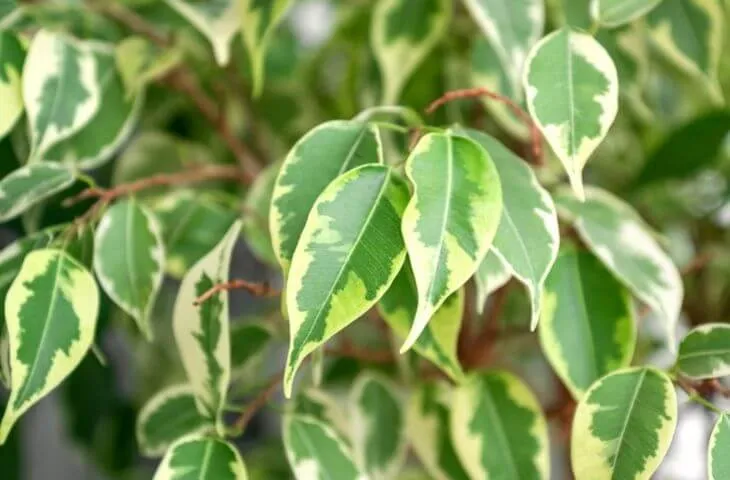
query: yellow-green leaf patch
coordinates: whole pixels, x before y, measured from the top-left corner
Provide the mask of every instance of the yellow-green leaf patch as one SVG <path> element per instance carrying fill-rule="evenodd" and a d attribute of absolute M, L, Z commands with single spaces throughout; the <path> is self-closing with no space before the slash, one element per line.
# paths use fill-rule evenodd
<path fill-rule="evenodd" d="M 687 334 L 680 344 L 677 361 L 677 366 L 683 375 L 695 379 L 702 379 L 715 378 L 730 375 L 730 324 L 706 324 L 695 328 Z"/>
<path fill-rule="evenodd" d="M 708 463 L 707 467 L 709 480 L 722 480 L 730 477 L 730 457 L 728 453 L 730 450 L 730 414 L 725 413 L 720 415 L 714 428 L 711 435 L 708 450 Z"/>
<path fill-rule="evenodd" d="M 129 36 L 116 46 L 114 55 L 116 66 L 127 96 L 133 98 L 142 93 L 148 84 L 163 77 L 179 64 L 182 59 L 183 53 L 181 49 L 175 48 L 163 49 L 155 45 L 151 41 L 139 36 Z"/>
<path fill-rule="evenodd" d="M 0 104 L 3 108 L 0 112 L 0 138 L 4 137 L 14 126 L 24 110 L 21 85 L 21 74 L 25 57 L 25 52 L 19 39 L 10 32 L 0 30 Z"/>
<path fill-rule="evenodd" d="M 154 475 L 153 480 L 184 480 L 192 478 L 199 480 L 248 480 L 246 468 L 240 455 L 234 446 L 227 442 L 217 438 L 196 434 L 184 438 L 178 441 L 170 447 Z"/>
<path fill-rule="evenodd" d="M 0 222 L 5 222 L 18 216 L 45 199 L 69 187 L 74 183 L 76 175 L 68 167 L 51 163 L 34 163 L 20 168 L 10 173 L 0 181 Z"/>

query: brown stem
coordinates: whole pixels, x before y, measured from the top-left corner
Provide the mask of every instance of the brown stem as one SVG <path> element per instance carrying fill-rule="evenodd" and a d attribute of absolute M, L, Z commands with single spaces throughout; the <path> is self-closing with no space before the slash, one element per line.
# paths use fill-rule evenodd
<path fill-rule="evenodd" d="M 470 368 L 475 368 L 480 366 L 487 362 L 491 356 L 495 341 L 499 333 L 498 320 L 501 315 L 506 302 L 507 294 L 511 285 L 509 282 L 494 293 L 489 309 L 485 313 L 485 321 L 482 330 L 472 342 L 463 359 L 464 366 Z"/>
<path fill-rule="evenodd" d="M 264 388 L 248 405 L 238 418 L 234 422 L 233 426 L 236 432 L 243 432 L 245 428 L 258 411 L 261 410 L 280 387 L 282 383 L 283 372 L 280 372 L 272 377 Z"/>
<path fill-rule="evenodd" d="M 262 297 L 272 297 L 277 296 L 281 293 L 278 290 L 272 289 L 268 282 L 260 283 L 255 283 L 239 279 L 224 283 L 217 284 L 200 296 L 194 301 L 194 305 L 198 306 L 207 301 L 217 294 L 223 291 L 228 291 L 237 289 L 246 291 L 255 296 Z"/>

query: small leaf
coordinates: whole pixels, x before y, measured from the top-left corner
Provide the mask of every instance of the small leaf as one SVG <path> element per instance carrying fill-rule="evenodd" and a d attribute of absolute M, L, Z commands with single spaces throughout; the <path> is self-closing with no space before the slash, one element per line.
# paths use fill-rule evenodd
<path fill-rule="evenodd" d="M 668 451 L 675 430 L 677 419 L 677 400 L 673 385 L 665 373 L 649 368 L 630 368 L 613 373 L 597 381 L 587 392 L 577 407 L 572 428 L 571 453 L 573 471 L 577 480 L 585 480 L 599 478 L 612 478 L 624 480 L 649 480 Z"/>
<path fill-rule="evenodd" d="M 176 385 L 160 391 L 143 406 L 138 415 L 136 427 L 136 438 L 141 451 L 145 456 L 156 457 L 162 456 L 171 444 L 181 438 L 194 433 L 202 433 L 215 428 L 214 423 L 211 419 L 204 417 L 197 408 L 193 389 L 188 385 Z"/>
<path fill-rule="evenodd" d="M 575 398 L 579 400 L 590 386 L 597 380 L 610 372 L 630 365 L 636 342 L 635 313 L 632 300 L 628 292 L 594 256 L 587 252 L 578 251 L 573 248 L 565 248 L 561 253 L 547 280 L 544 296 L 544 306 L 539 333 L 542 348 L 550 364 Z"/>
<path fill-rule="evenodd" d="M 273 267 L 277 267 L 279 263 L 273 248 L 269 222 L 272 197 L 280 168 L 277 163 L 268 167 L 259 174 L 248 192 L 244 204 L 244 218 L 242 230 L 247 243 L 257 258 Z"/>
<path fill-rule="evenodd" d="M 72 185 L 75 180 L 75 174 L 67 167 L 51 163 L 42 162 L 24 166 L 12 172 L 0 181 L 0 222 L 8 221 L 20 215 L 36 204 Z"/>
<path fill-rule="evenodd" d="M 9 290 L 5 302 L 5 312 L 10 344 L 10 359 L 12 374 L 11 394 L 0 427 L 0 444 L 4 442 L 12 427 L 21 415 L 63 381 L 81 361 L 93 342 L 99 308 L 99 292 L 93 277 L 82 265 L 65 253 L 57 250 L 46 249 L 35 251 L 27 255 L 21 269 Z"/>
<path fill-rule="evenodd" d="M 597 23 L 605 27 L 614 28 L 633 21 L 645 15 L 662 2 L 662 0 L 592 0 L 592 15 Z"/>
<path fill-rule="evenodd" d="M 19 39 L 12 33 L 0 29 L 0 104 L 3 108 L 0 112 L 0 138 L 4 137 L 13 127 L 22 114 L 24 109 L 21 84 L 21 74 L 25 57 L 25 52 Z"/>
<path fill-rule="evenodd" d="M 708 452 L 708 476 L 709 480 L 722 480 L 730 476 L 730 458 L 727 453 L 730 449 L 730 414 L 725 413 L 720 415 L 710 437 Z"/>
<path fill-rule="evenodd" d="M 411 329 L 401 351 L 411 348 L 434 314 L 449 295 L 459 288 L 474 274 L 490 248 L 502 215 L 502 192 L 497 171 L 488 153 L 472 140 L 447 134 L 428 134 L 421 139 L 406 161 L 406 173 L 414 187 L 414 194 L 404 213 L 402 229 L 418 289 L 419 299 L 417 312 Z"/>
<path fill-rule="evenodd" d="M 330 479 L 345 480 L 359 480 L 364 478 L 357 468 L 350 450 L 342 440 L 330 427 L 311 417 L 287 414 L 284 418 L 283 427 L 283 439 L 287 457 L 297 480 L 326 480 Z"/>
<path fill-rule="evenodd" d="M 307 416 L 319 421 L 324 424 L 333 429 L 344 442 L 350 445 L 351 429 L 352 425 L 350 421 L 343 400 L 335 397 L 328 392 L 315 387 L 310 387 L 298 391 L 296 395 L 290 403 L 292 407 L 291 411 L 298 416 Z"/>
<path fill-rule="evenodd" d="M 479 315 L 483 314 L 486 301 L 489 295 L 503 286 L 511 279 L 512 275 L 510 267 L 504 263 L 502 259 L 491 250 L 490 251 L 479 266 L 477 271 L 474 276 L 476 285 L 476 308 Z"/>
<path fill-rule="evenodd" d="M 529 112 L 555 153 L 563 164 L 578 198 L 583 198 L 582 171 L 590 156 L 606 135 L 616 116 L 618 108 L 618 84 L 617 71 L 611 58 L 602 46 L 590 36 L 567 28 L 563 28 L 550 34 L 541 40 L 529 54 L 524 74 L 524 84 Z"/>
<path fill-rule="evenodd" d="M 398 394 L 394 386 L 387 380 L 372 374 L 364 373 L 355 381 L 351 393 L 353 436 L 353 451 L 358 464 L 373 480 L 397 478 L 406 460 L 406 447 L 405 414 Z"/>
<path fill-rule="evenodd" d="M 400 232 L 401 216 L 407 201 L 407 188 L 395 178 L 390 168 L 382 165 L 365 165 L 342 175 L 330 184 L 318 198 L 310 214 L 293 258 L 286 289 L 286 300 L 290 331 L 290 343 L 284 378 L 285 396 L 290 397 L 294 375 L 305 357 L 376 304 L 395 278 L 405 259 L 405 249 Z"/>
<path fill-rule="evenodd" d="M 140 329 L 147 339 L 152 339 L 153 331 L 149 322 L 152 309 L 163 280 L 165 255 L 160 228 L 155 218 L 133 198 L 116 203 L 104 214 L 95 233 L 94 246 L 94 269 L 103 289 L 116 304 L 135 319 Z"/>
<path fill-rule="evenodd" d="M 530 479 L 548 479 L 550 470 L 549 443 L 547 424 L 537 400 L 529 389 L 514 375 L 504 372 L 496 372 L 472 376 L 455 390 L 451 407 L 451 435 L 457 454 L 473 479 L 486 479 L 494 477 L 513 480 Z"/>
<path fill-rule="evenodd" d="M 183 59 L 183 52 L 177 48 L 163 50 L 142 37 L 133 36 L 127 38 L 118 44 L 115 49 L 115 63 L 127 96 L 133 98 L 142 93 L 148 84 L 163 77 L 179 64 Z"/>
<path fill-rule="evenodd" d="M 182 480 L 192 478 L 199 480 L 248 480 L 246 468 L 238 452 L 233 445 L 223 440 L 196 434 L 183 438 L 172 445 L 167 452 L 155 474 L 152 480 Z"/>
<path fill-rule="evenodd" d="M 243 370 L 249 365 L 252 360 L 260 355 L 268 345 L 272 338 L 272 334 L 269 328 L 262 324 L 258 323 L 239 323 L 231 327 L 230 331 L 231 341 L 231 366 L 234 374 Z"/>
<path fill-rule="evenodd" d="M 705 379 L 721 377 L 730 375 L 730 324 L 704 324 L 690 331 L 680 344 L 677 362 L 677 366 L 684 376 L 694 379 Z"/>

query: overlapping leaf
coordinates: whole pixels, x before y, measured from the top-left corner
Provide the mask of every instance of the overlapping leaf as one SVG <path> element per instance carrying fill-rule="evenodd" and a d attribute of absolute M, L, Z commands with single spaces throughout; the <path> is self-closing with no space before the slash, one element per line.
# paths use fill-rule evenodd
<path fill-rule="evenodd" d="M 645 15 L 662 2 L 662 0 L 592 0 L 591 10 L 595 21 L 606 27 L 617 27 L 637 19 Z"/>
<path fill-rule="evenodd" d="M 315 387 L 310 387 L 299 391 L 290 403 L 291 407 L 291 412 L 299 416 L 303 416 L 310 417 L 319 421 L 333 430 L 344 443 L 351 445 L 350 437 L 352 436 L 351 427 L 345 402 L 326 391 Z"/>
<path fill-rule="evenodd" d="M 163 50 L 141 36 L 131 36 L 119 43 L 115 49 L 115 63 L 125 90 L 128 97 L 135 97 L 141 93 L 148 84 L 162 77 L 179 64 L 182 59 L 182 53 L 181 49 L 174 48 Z"/>
<path fill-rule="evenodd" d="M 709 480 L 721 480 L 730 477 L 730 456 L 727 455 L 730 448 L 730 414 L 725 413 L 719 416 L 711 435 L 708 450 L 708 463 L 707 468 Z"/>
<path fill-rule="evenodd" d="M 25 52 L 19 40 L 14 34 L 0 29 L 0 103 L 3 107 L 0 113 L 0 138 L 4 137 L 13 127 L 22 114 L 24 108 L 23 104 L 21 84 L 21 74 L 25 57 Z"/>
<path fill-rule="evenodd" d="M 702 379 L 715 378 L 730 375 L 730 324 L 705 324 L 694 329 L 686 335 L 680 344 L 677 361 L 677 366 L 680 372 L 686 376 L 695 379 Z"/>
<path fill-rule="evenodd" d="M 234 446 L 221 439 L 197 434 L 182 438 L 171 446 L 164 457 L 152 480 L 180 480 L 192 478 L 199 480 L 247 480 L 248 476 L 246 468 L 240 455 Z"/>
<path fill-rule="evenodd" d="M 265 324 L 253 322 L 254 323 L 240 323 L 232 326 L 230 330 L 231 341 L 231 366 L 233 375 L 246 369 L 251 362 L 261 354 L 269 344 L 273 336 L 271 331 Z"/>
<path fill-rule="evenodd" d="M 244 218 L 242 230 L 249 246 L 257 258 L 272 266 L 278 266 L 278 260 L 273 249 L 269 223 L 271 202 L 279 171 L 281 165 L 275 164 L 268 167 L 259 174 L 247 194 L 244 204 Z"/>
<path fill-rule="evenodd" d="M 56 164 L 43 162 L 24 166 L 12 172 L 0 181 L 0 223 L 12 219 L 25 212 L 30 208 L 49 197 L 69 187 L 74 183 L 76 175 L 68 167 Z"/>
<path fill-rule="evenodd" d="M 510 267 L 493 251 L 491 249 L 479 266 L 475 275 L 476 293 L 476 303 L 477 313 L 481 315 L 483 313 L 486 302 L 489 295 L 503 286 L 510 280 L 512 273 Z"/>

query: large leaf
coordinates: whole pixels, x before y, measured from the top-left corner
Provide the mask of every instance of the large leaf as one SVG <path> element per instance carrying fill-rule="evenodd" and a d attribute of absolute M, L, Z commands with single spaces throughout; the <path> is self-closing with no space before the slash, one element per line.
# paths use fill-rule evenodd
<path fill-rule="evenodd" d="M 25 57 L 25 52 L 19 39 L 12 33 L 0 30 L 0 103 L 3 107 L 0 113 L 0 138 L 4 137 L 13 127 L 22 114 L 24 108 L 22 99 L 21 74 Z"/>
<path fill-rule="evenodd" d="M 595 381 L 614 370 L 629 366 L 636 342 L 635 313 L 631 296 L 604 266 L 590 253 L 565 247 L 549 275 L 544 296 L 545 307 L 543 311 L 539 333 L 543 351 L 555 371 L 576 399 L 580 399 L 584 393 Z"/>
<path fill-rule="evenodd" d="M 100 107 L 101 101 L 101 86 L 98 82 L 97 63 L 90 45 L 70 39 L 64 35 L 41 30 L 35 36 L 30 46 L 23 71 L 23 96 L 30 127 L 31 145 L 31 160 L 43 160 L 45 154 L 52 146 L 76 133 L 89 123 Z"/>
<path fill-rule="evenodd" d="M 497 171 L 488 153 L 476 143 L 466 138 L 444 134 L 429 134 L 423 137 L 407 159 L 405 171 L 414 187 L 414 194 L 403 216 L 402 231 L 415 277 L 419 297 L 418 308 L 412 327 L 401 351 L 411 348 L 425 328 L 431 318 L 448 296 L 459 288 L 474 274 L 490 248 L 502 215 L 502 191 Z"/>
<path fill-rule="evenodd" d="M 403 88 L 415 70 L 446 33 L 451 16 L 452 2 L 448 0 L 378 0 L 372 14 L 371 39 L 373 51 L 380 68 L 383 87 L 383 104 L 396 104 Z"/>
<path fill-rule="evenodd" d="M 596 22 L 606 27 L 616 27 L 630 22 L 637 19 L 646 14 L 662 2 L 662 0 L 592 0 L 592 13 Z"/>
<path fill-rule="evenodd" d="M 687 334 L 680 344 L 677 361 L 677 367 L 683 375 L 695 379 L 715 378 L 730 375 L 730 324 L 707 324 L 695 328 Z"/>
<path fill-rule="evenodd" d="M 5 303 L 6 322 L 10 344 L 10 360 L 12 372 L 11 394 L 0 427 L 0 443 L 4 442 L 17 419 L 34 404 L 62 382 L 81 361 L 93 342 L 99 307 L 99 292 L 92 275 L 80 264 L 63 251 L 44 249 L 28 254 L 18 275 L 10 288 Z"/>
<path fill-rule="evenodd" d="M 452 405 L 451 432 L 456 452 L 472 479 L 500 478 L 513 480 L 532 479 L 548 479 L 550 469 L 548 432 L 547 424 L 537 400 L 529 389 L 514 375 L 504 372 L 495 372 L 473 376 L 454 390 Z"/>
<path fill-rule="evenodd" d="M 355 458 L 361 468 L 373 480 L 397 478 L 406 459 L 406 438 L 405 413 L 398 393 L 393 385 L 387 380 L 372 374 L 364 373 L 355 381 L 351 394 L 353 433 L 353 448 Z"/>
<path fill-rule="evenodd" d="M 165 255 L 161 232 L 157 220 L 142 205 L 132 198 L 115 204 L 104 214 L 95 233 L 94 246 L 94 269 L 102 287 L 112 300 L 126 312 L 134 318 L 145 337 L 152 339 L 153 331 L 149 322 L 152 309 L 163 280 Z"/>
<path fill-rule="evenodd" d="M 489 295 L 503 286 L 509 281 L 512 275 L 511 268 L 491 249 L 479 266 L 475 274 L 476 294 L 476 308 L 479 315 L 483 314 L 486 301 Z"/>
<path fill-rule="evenodd" d="M 650 368 L 632 368 L 613 373 L 597 381 L 587 392 L 577 407 L 572 429 L 571 454 L 573 471 L 577 480 L 601 478 L 611 478 L 625 480 L 649 480 L 669 448 L 677 422 L 677 399 L 671 380 L 663 373 Z"/>
<path fill-rule="evenodd" d="M 669 348 L 675 348 L 674 337 L 682 303 L 684 289 L 679 272 L 669 257 L 657 243 L 643 221 L 631 207 L 607 192 L 596 188 L 586 189 L 586 202 L 580 202 L 565 189 L 558 191 L 554 197 L 560 213 L 573 223 L 574 227 L 593 252 L 614 274 L 623 283 L 640 299 L 660 314 L 666 324 L 668 342 Z"/>
<path fill-rule="evenodd" d="M 484 147 L 489 153 L 497 169 L 502 187 L 503 201 L 503 211 L 492 249 L 511 269 L 513 275 L 527 286 L 530 295 L 532 308 L 531 327 L 535 329 L 540 314 L 542 293 L 545 280 L 558 254 L 560 239 L 556 209 L 552 199 L 547 191 L 540 184 L 529 166 L 493 137 L 475 130 L 466 130 L 464 133 Z"/>
<path fill-rule="evenodd" d="M 242 228 L 243 234 L 249 246 L 257 258 L 274 267 L 278 266 L 278 260 L 272 246 L 272 238 L 270 232 L 270 215 L 271 201 L 280 168 L 280 164 L 273 164 L 259 174 L 247 194 L 244 203 L 244 219 Z"/>
<path fill-rule="evenodd" d="M 320 193 L 336 178 L 347 171 L 367 163 L 383 163 L 381 142 L 379 130 L 366 124 L 353 121 L 331 121 L 318 126 L 301 138 L 289 153 L 282 166 L 273 191 L 270 219 L 270 228 L 274 250 L 285 272 L 288 271 L 293 255 L 311 209 Z"/>
<path fill-rule="evenodd" d="M 231 368 L 228 295 L 227 291 L 220 292 L 200 305 L 194 305 L 195 300 L 217 284 L 228 281 L 231 255 L 240 231 L 240 222 L 236 222 L 221 239 L 218 245 L 190 269 L 183 279 L 175 303 L 173 317 L 173 331 L 183 365 L 195 394 L 198 407 L 206 416 L 215 419 L 221 432 L 224 428 L 221 416 L 225 404 Z"/>
<path fill-rule="evenodd" d="M 719 416 L 711 435 L 708 450 L 708 463 L 707 467 L 709 480 L 722 480 L 730 477 L 730 457 L 727 452 L 730 451 L 730 414 L 725 413 Z"/>
<path fill-rule="evenodd" d="M 5 222 L 18 216 L 45 199 L 71 186 L 75 180 L 75 175 L 68 167 L 50 163 L 35 163 L 19 168 L 0 180 L 0 222 Z"/>
<path fill-rule="evenodd" d="M 618 81 L 616 68 L 610 56 L 593 37 L 564 27 L 543 38 L 530 53 L 524 73 L 524 84 L 529 112 L 555 153 L 563 164 L 574 190 L 579 197 L 583 197 L 582 171 L 590 156 L 606 135 L 616 116 L 618 108 Z"/>
<path fill-rule="evenodd" d="M 248 476 L 244 463 L 235 447 L 226 441 L 217 438 L 200 435 L 192 435 L 178 441 L 170 447 L 154 475 L 153 480 L 184 480 L 192 478 L 199 480 L 247 480 Z"/>
<path fill-rule="evenodd" d="M 359 480 L 364 478 L 356 466 L 353 455 L 342 439 L 328 426 L 312 417 L 288 414 L 284 416 L 283 429 L 283 439 L 287 457 L 297 480 L 327 480 L 331 479 L 346 480 Z"/>
<path fill-rule="evenodd" d="M 407 202 L 407 189 L 396 178 L 389 167 L 378 165 L 366 165 L 346 173 L 330 184 L 318 198 L 310 214 L 293 258 L 286 289 L 286 300 L 290 329 L 290 344 L 284 379 L 285 396 L 290 397 L 294 375 L 305 357 L 376 304 L 395 278 L 405 259 L 405 250 L 400 231 L 401 216 Z"/>
<path fill-rule="evenodd" d="M 212 420 L 202 415 L 196 405 L 194 391 L 189 385 L 176 385 L 165 389 L 159 392 L 146 403 L 139 412 L 136 425 L 136 436 L 139 447 L 143 454 L 152 457 L 162 456 L 171 444 L 184 437 L 196 433 L 202 433 L 215 428 Z"/>

